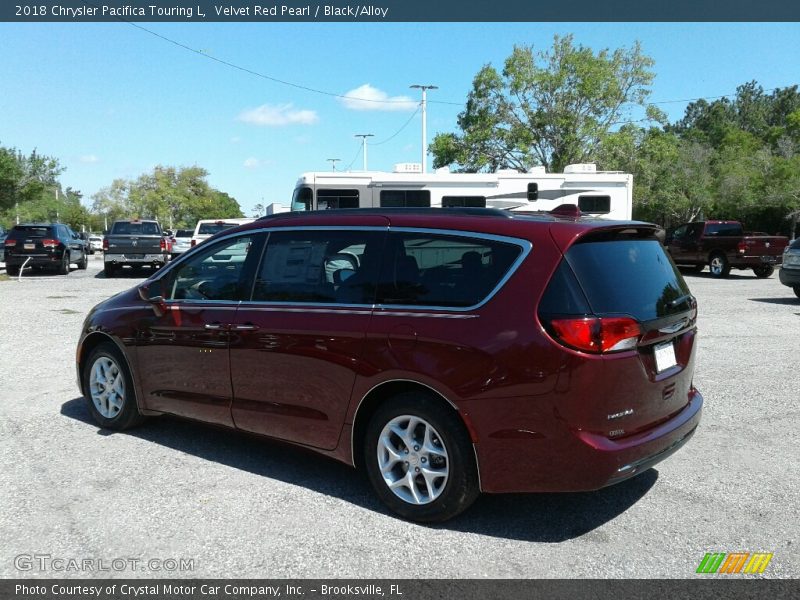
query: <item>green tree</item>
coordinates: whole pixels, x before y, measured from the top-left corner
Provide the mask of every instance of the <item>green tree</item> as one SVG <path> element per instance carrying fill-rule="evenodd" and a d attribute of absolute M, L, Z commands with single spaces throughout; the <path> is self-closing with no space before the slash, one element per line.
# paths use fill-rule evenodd
<path fill-rule="evenodd" d="M 502 74 L 490 65 L 485 65 L 476 75 L 463 112 L 458 117 L 459 133 L 438 133 L 431 145 L 435 168 L 451 164 L 464 171 L 480 171 L 510 168 L 525 170 L 534 165 L 542 165 L 551 171 L 561 171 L 566 164 L 590 160 L 631 104 L 645 105 L 653 78 L 653 60 L 643 54 L 638 41 L 631 49 L 603 50 L 595 53 L 589 48 L 574 45 L 571 36 L 555 37 L 552 49 L 536 53 L 531 46 L 516 46 L 505 62 Z"/>

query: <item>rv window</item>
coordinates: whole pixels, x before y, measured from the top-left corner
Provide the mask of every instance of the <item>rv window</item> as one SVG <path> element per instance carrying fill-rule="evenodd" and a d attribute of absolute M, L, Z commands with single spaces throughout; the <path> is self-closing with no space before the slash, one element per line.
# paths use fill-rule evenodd
<path fill-rule="evenodd" d="M 321 210 L 332 209 L 338 209 L 359 208 L 359 191 L 355 189 L 317 189 L 317 209 Z"/>
<path fill-rule="evenodd" d="M 426 190 L 382 190 L 380 193 L 380 206 L 383 208 L 396 208 L 409 207 L 413 208 L 430 207 L 430 191 Z"/>
<path fill-rule="evenodd" d="M 529 183 L 527 187 L 527 197 L 528 201 L 534 201 L 538 200 L 538 183 Z"/>
<path fill-rule="evenodd" d="M 610 213 L 610 196 L 583 196 L 583 195 L 579 197 L 578 206 L 581 212 L 588 213 Z"/>
<path fill-rule="evenodd" d="M 442 207 L 473 207 L 486 208 L 486 198 L 483 196 L 442 196 Z"/>
<path fill-rule="evenodd" d="M 292 211 L 303 211 L 312 210 L 313 193 L 310 187 L 303 186 L 295 189 L 292 199 L 291 208 Z"/>

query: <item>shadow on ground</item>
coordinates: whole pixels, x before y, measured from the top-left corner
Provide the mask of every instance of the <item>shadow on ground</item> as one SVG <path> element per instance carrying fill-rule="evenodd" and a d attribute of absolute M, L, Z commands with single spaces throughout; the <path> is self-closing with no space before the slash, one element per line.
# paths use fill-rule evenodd
<path fill-rule="evenodd" d="M 792 297 L 788 296 L 786 297 L 764 298 L 749 298 L 750 301 L 773 304 L 784 305 L 800 306 L 800 300 L 796 297 Z"/>
<path fill-rule="evenodd" d="M 233 468 L 306 488 L 394 518 L 374 495 L 365 477 L 348 466 L 293 446 L 206 425 L 165 416 L 151 419 L 140 427 L 124 433 L 98 429 L 100 435 L 129 435 Z M 586 493 L 482 495 L 470 509 L 460 516 L 435 528 L 534 542 L 557 543 L 585 535 L 617 517 L 647 494 L 658 478 L 658 472 L 651 469 L 636 478 L 599 491 Z M 63 403 L 61 415 L 95 426 L 83 397 Z"/>

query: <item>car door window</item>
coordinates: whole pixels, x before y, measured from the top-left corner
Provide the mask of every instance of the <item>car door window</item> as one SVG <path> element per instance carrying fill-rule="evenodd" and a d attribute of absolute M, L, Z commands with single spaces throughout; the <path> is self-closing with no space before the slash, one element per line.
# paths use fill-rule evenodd
<path fill-rule="evenodd" d="M 265 254 L 255 282 L 252 299 L 256 301 L 307 303 L 367 304 L 373 303 L 380 254 L 384 236 L 383 232 L 368 230 L 299 230 L 295 231 L 275 231 L 270 234 Z"/>
<path fill-rule="evenodd" d="M 164 299 L 177 300 L 235 301 L 248 297 L 252 286 L 252 274 L 258 261 L 264 238 L 264 234 L 246 234 L 220 241 L 189 258 L 170 271 L 165 288 L 169 291 Z"/>

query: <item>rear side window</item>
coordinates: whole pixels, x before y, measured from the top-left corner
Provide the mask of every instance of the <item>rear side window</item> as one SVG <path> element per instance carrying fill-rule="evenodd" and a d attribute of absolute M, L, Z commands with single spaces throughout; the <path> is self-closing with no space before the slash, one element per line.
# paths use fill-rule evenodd
<path fill-rule="evenodd" d="M 679 272 L 664 251 L 659 241 L 655 239 L 619 239 L 575 244 L 567 252 L 566 259 L 583 291 L 593 314 L 599 315 L 629 315 L 641 321 L 646 321 L 687 310 L 685 302 L 672 303 L 690 294 L 689 289 Z"/>
<path fill-rule="evenodd" d="M 721 237 L 730 236 L 739 236 L 743 235 L 743 229 L 741 223 L 707 223 L 704 232 L 706 236 L 717 236 Z"/>
<path fill-rule="evenodd" d="M 486 208 L 486 198 L 483 196 L 442 196 L 442 207 L 448 208 L 449 207 L 467 207 Z"/>
<path fill-rule="evenodd" d="M 115 222 L 111 234 L 122 235 L 160 235 L 161 233 L 160 229 L 157 223 L 153 222 Z"/>
<path fill-rule="evenodd" d="M 320 210 L 333 209 L 359 208 L 359 191 L 356 189 L 318 189 L 317 194 L 317 207 Z"/>
<path fill-rule="evenodd" d="M 373 303 L 384 233 L 372 231 L 310 231 L 275 231 L 270 234 L 266 251 L 255 284 L 252 299 L 256 301 L 307 303 L 367 304 Z"/>
<path fill-rule="evenodd" d="M 381 304 L 441 307 L 467 307 L 475 305 L 484 300 L 499 283 L 521 252 L 521 248 L 514 244 L 478 238 L 432 234 L 391 232 L 389 236 L 379 283 L 377 302 Z"/>
<path fill-rule="evenodd" d="M 405 207 L 418 208 L 426 208 L 431 206 L 430 191 L 426 190 L 382 190 L 380 193 L 380 206 L 384 208 L 401 208 Z"/>

